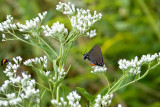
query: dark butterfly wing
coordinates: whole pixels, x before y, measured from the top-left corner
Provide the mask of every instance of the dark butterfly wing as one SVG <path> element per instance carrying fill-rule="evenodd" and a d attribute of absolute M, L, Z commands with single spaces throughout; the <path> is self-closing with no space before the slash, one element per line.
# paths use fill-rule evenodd
<path fill-rule="evenodd" d="M 92 63 L 97 62 L 103 62 L 103 58 L 101 50 L 99 45 L 95 45 L 88 53 L 89 57 L 89 61 Z"/>

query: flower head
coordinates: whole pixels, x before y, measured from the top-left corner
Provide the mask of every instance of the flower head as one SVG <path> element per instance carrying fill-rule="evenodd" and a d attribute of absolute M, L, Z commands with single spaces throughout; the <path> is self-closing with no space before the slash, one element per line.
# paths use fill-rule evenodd
<path fill-rule="evenodd" d="M 91 15 L 90 10 L 86 9 L 88 10 L 83 9 L 75 8 L 75 6 L 69 2 L 67 3 L 63 3 L 59 2 L 59 6 L 58 4 L 56 9 L 62 12 L 64 13 L 62 14 L 66 14 L 69 15 L 71 24 L 73 28 L 74 28 L 80 32 L 80 33 L 84 33 L 97 21 L 101 19 L 102 15 L 101 13 L 96 14 L 98 13 L 95 10 L 94 13 L 95 14 Z M 91 37 L 95 36 L 95 31 L 96 30 L 92 31 L 90 33 L 86 33 Z"/>
<path fill-rule="evenodd" d="M 17 76 L 17 72 L 19 72 L 16 70 L 20 69 L 19 67 L 21 63 L 22 59 L 19 55 L 18 57 L 13 58 L 14 63 L 9 62 L 8 65 L 7 64 L 5 71 L 4 69 L 4 73 L 10 78 L 4 82 L 4 83 L 0 88 L 0 93 L 5 94 L 6 94 L 6 95 L 8 99 L 9 100 L 0 100 L 0 105 L 4 106 L 8 106 L 8 104 L 11 105 L 15 106 L 21 104 L 23 100 L 29 99 L 31 98 L 35 98 L 36 100 L 37 101 L 32 100 L 31 102 L 38 103 L 39 102 L 35 102 L 38 101 L 39 97 L 39 90 L 35 88 L 35 84 L 36 84 L 34 79 L 31 79 L 31 75 L 25 74 L 27 73 L 22 73 L 22 78 L 19 76 Z M 19 93 L 19 94 L 12 92 L 14 93 L 8 93 L 8 91 L 7 91 L 9 86 L 15 87 L 16 89 Z"/>
<path fill-rule="evenodd" d="M 17 25 L 19 29 L 19 31 L 23 32 L 30 31 L 38 30 L 41 24 L 41 23 L 46 15 L 47 14 L 46 10 L 45 12 L 41 14 L 40 12 L 38 15 L 39 16 L 35 18 L 32 20 L 26 20 L 26 23 L 24 24 L 17 23 Z M 35 36 L 34 34 L 33 36 Z"/>
<path fill-rule="evenodd" d="M 91 67 L 95 70 L 91 71 L 91 73 L 104 73 L 108 70 L 107 69 L 105 65 L 101 66 L 96 66 L 98 65 Z"/>
<path fill-rule="evenodd" d="M 108 107 L 111 103 L 113 96 L 112 92 L 111 94 L 106 94 L 105 96 L 97 95 L 97 99 L 96 97 L 94 107 L 101 107 L 101 105 L 105 107 Z"/>
<path fill-rule="evenodd" d="M 134 75 L 142 73 L 141 72 L 141 67 L 143 64 L 150 63 L 156 59 L 157 58 L 159 58 L 159 56 L 156 52 L 154 55 L 149 55 L 151 54 L 143 55 L 138 61 L 138 57 L 137 56 L 133 59 L 131 61 L 124 59 L 122 59 L 118 61 L 119 67 L 121 69 L 128 73 Z"/>
<path fill-rule="evenodd" d="M 58 22 L 54 23 L 53 24 L 51 27 L 51 29 L 47 24 L 46 26 L 42 26 L 42 27 L 44 30 L 45 37 L 46 36 L 50 36 L 56 38 L 57 37 L 58 39 L 59 35 L 57 34 L 67 34 L 68 32 L 68 31 L 64 26 L 64 24 L 61 24 L 57 21 Z"/>

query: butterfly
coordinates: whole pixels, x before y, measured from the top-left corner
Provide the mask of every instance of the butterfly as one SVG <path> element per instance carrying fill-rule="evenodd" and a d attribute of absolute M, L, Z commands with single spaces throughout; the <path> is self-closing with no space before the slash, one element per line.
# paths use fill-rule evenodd
<path fill-rule="evenodd" d="M 93 66 L 97 65 L 98 66 L 103 66 L 104 65 L 103 60 L 103 58 L 101 50 L 99 45 L 95 45 L 88 53 L 84 54 L 83 53 L 84 59 L 84 60 L 87 59 L 92 63 L 89 63 Z"/>
<path fill-rule="evenodd" d="M 1 66 L 2 66 L 7 63 L 10 62 L 8 59 L 3 59 L 1 62 Z"/>

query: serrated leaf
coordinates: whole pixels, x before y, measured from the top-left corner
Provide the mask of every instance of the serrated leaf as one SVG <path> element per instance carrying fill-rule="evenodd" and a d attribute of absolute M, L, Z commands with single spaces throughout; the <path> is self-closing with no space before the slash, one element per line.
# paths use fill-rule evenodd
<path fill-rule="evenodd" d="M 95 101 L 94 100 L 94 97 L 87 92 L 84 88 L 77 87 L 77 89 L 85 98 L 91 102 Z"/>

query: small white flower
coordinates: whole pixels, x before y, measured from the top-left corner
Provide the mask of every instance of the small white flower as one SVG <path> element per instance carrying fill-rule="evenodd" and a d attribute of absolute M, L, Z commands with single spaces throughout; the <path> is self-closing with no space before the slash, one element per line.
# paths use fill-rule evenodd
<path fill-rule="evenodd" d="M 117 107 L 122 107 L 121 103 L 120 105 L 119 103 Z"/>
<path fill-rule="evenodd" d="M 2 38 L 5 39 L 6 38 L 5 34 L 2 34 Z"/>
<path fill-rule="evenodd" d="M 90 38 L 94 38 L 92 37 L 96 36 L 96 28 L 95 30 L 91 30 L 91 31 L 86 33 L 88 37 L 89 36 Z"/>
<path fill-rule="evenodd" d="M 111 103 L 112 97 L 113 99 L 113 94 L 111 93 L 112 94 L 107 95 L 109 94 L 106 95 L 101 97 L 101 95 L 97 95 L 97 99 L 96 97 L 94 107 L 101 107 L 101 105 L 105 107 L 109 106 Z"/>
<path fill-rule="evenodd" d="M 27 40 L 31 38 L 29 34 L 25 34 L 24 36 L 24 40 L 25 38 Z"/>
<path fill-rule="evenodd" d="M 141 66 L 146 63 L 149 63 L 153 61 L 157 58 L 158 58 L 159 55 L 156 53 L 154 55 L 146 54 L 148 55 L 144 55 L 141 57 L 142 58 L 138 60 L 138 57 L 137 56 L 133 59 L 131 61 L 124 59 L 122 59 L 118 61 L 119 67 L 121 69 L 128 73 L 132 74 L 133 75 L 140 74 L 141 72 Z"/>
<path fill-rule="evenodd" d="M 69 103 L 70 107 L 78 107 L 76 106 L 81 107 L 80 103 L 79 105 L 79 102 L 81 98 L 81 96 L 80 96 L 75 92 L 77 91 L 74 91 L 70 93 L 69 94 L 67 97 L 67 98 L 69 101 Z"/>
<path fill-rule="evenodd" d="M 43 26 L 42 27 L 44 30 L 45 37 L 46 36 L 56 37 L 58 33 L 59 34 L 63 34 L 64 32 L 64 34 L 68 33 L 68 31 L 64 26 L 64 24 L 61 24 L 57 21 L 58 22 L 54 23 L 53 24 L 51 27 L 51 28 L 47 26 L 49 25 Z"/>
<path fill-rule="evenodd" d="M 96 66 L 98 65 L 91 67 L 95 70 L 91 71 L 91 73 L 105 73 L 107 71 L 107 67 L 106 69 L 105 65 L 101 66 Z"/>
<path fill-rule="evenodd" d="M 50 73 L 50 71 L 47 71 L 46 73 L 45 71 L 45 75 L 48 77 Z"/>

